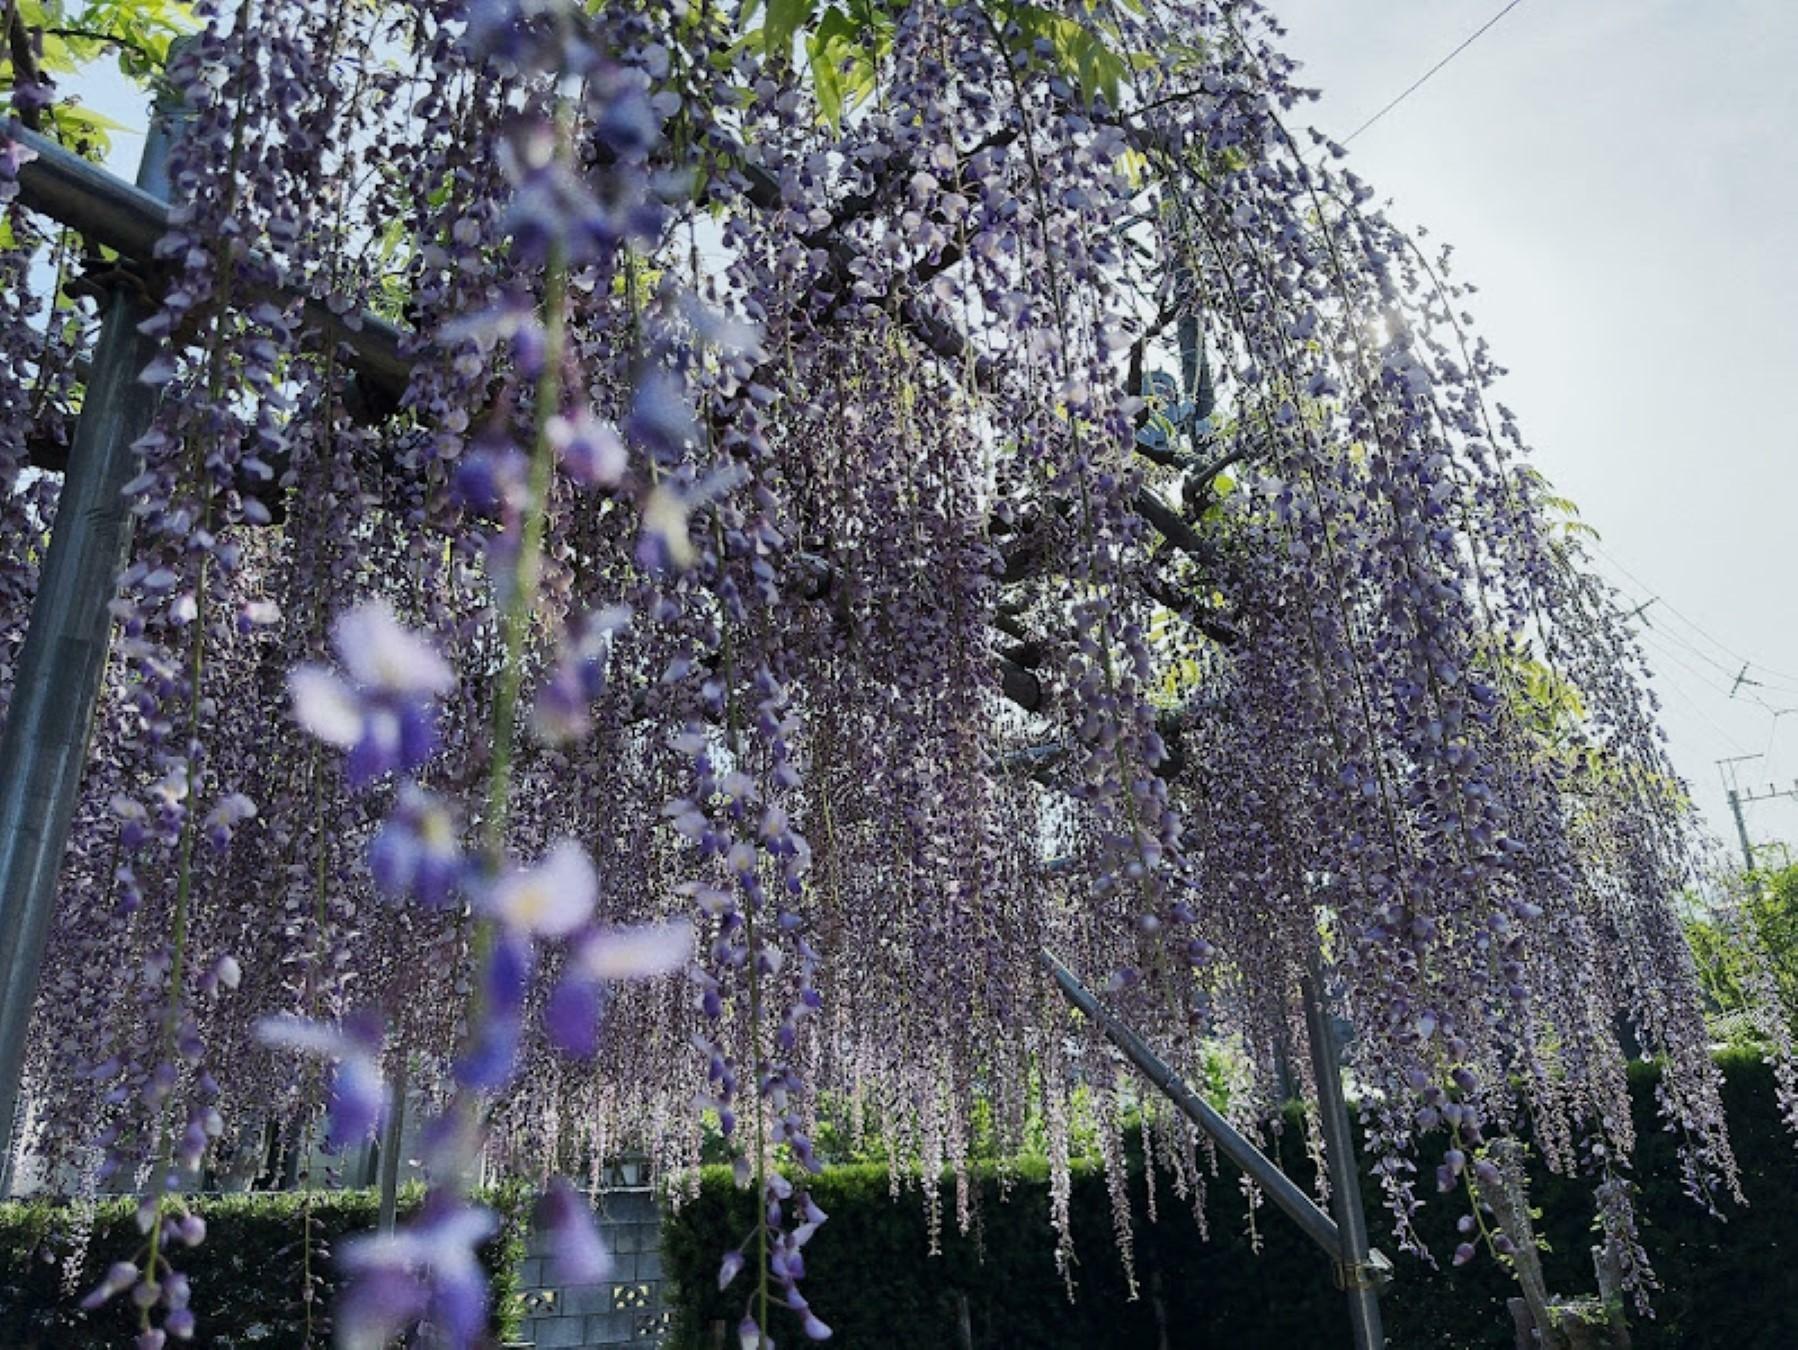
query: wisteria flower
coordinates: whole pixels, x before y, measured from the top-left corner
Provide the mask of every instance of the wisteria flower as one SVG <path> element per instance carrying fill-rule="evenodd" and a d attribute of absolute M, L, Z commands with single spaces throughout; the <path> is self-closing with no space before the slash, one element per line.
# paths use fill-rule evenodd
<path fill-rule="evenodd" d="M 545 1027 L 553 1044 L 564 1053 L 577 1058 L 590 1058 L 597 1049 L 598 1024 L 604 1001 L 604 987 L 615 981 L 648 978 L 672 972 L 687 964 L 692 955 L 693 935 L 691 924 L 685 920 L 591 931 L 578 940 L 572 957 L 545 1004 L 543 1014 Z"/>
<path fill-rule="evenodd" d="M 583 1197 L 564 1179 L 557 1177 L 550 1182 L 536 1209 L 537 1226 L 549 1239 L 553 1280 L 562 1285 L 589 1285 L 604 1281 L 611 1273 L 614 1264 L 600 1237 L 591 1209 Z"/>
<path fill-rule="evenodd" d="M 378 1129 L 386 1112 L 386 1091 L 379 1061 L 384 1035 L 378 1016 L 366 1012 L 352 1015 L 336 1026 L 293 1015 L 278 1015 L 262 1019 L 255 1027 L 256 1040 L 274 1049 L 289 1049 L 335 1062 L 329 1096 L 329 1147 L 334 1151 L 364 1141 Z"/>
<path fill-rule="evenodd" d="M 423 1317 L 447 1347 L 471 1347 L 485 1331 L 488 1286 L 478 1256 L 479 1247 L 498 1230 L 493 1212 L 436 1191 L 415 1221 L 394 1233 L 354 1238 L 343 1250 L 342 1263 L 353 1279 L 337 1313 L 340 1344 L 348 1350 L 380 1350 L 395 1336 Z"/>
<path fill-rule="evenodd" d="M 520 260 L 533 265 L 542 264 L 558 247 L 571 266 L 609 258 L 627 238 L 652 238 L 661 229 L 662 208 L 648 198 L 645 181 L 639 173 L 608 174 L 599 193 L 556 154 L 554 129 L 546 120 L 524 119 L 517 122 L 500 146 L 500 165 L 516 188 L 504 221 Z"/>
<path fill-rule="evenodd" d="M 735 465 L 716 470 L 686 490 L 665 480 L 651 489 L 643 504 L 638 560 L 650 570 L 687 570 L 697 561 L 698 554 L 689 534 L 690 521 L 694 512 L 732 490 L 746 480 L 746 471 Z"/>
<path fill-rule="evenodd" d="M 465 508 L 479 515 L 507 519 L 515 518 L 523 509 L 529 498 L 529 458 L 508 439 L 484 435 L 472 450 L 458 463 L 452 483 L 453 497 Z"/>
<path fill-rule="evenodd" d="M 0 205 L 13 200 L 17 195 L 17 181 L 20 169 L 38 158 L 38 153 L 21 141 L 0 134 Z"/>
<path fill-rule="evenodd" d="M 536 866 L 511 870 L 493 882 L 485 908 L 509 930 L 523 936 L 535 938 L 565 938 L 580 928 L 591 915 L 598 896 L 598 878 L 585 851 L 570 839 L 556 844 Z"/>
<path fill-rule="evenodd" d="M 346 772 L 352 785 L 361 786 L 389 772 L 416 770 L 436 749 L 435 699 L 448 691 L 455 681 L 448 665 L 430 642 L 402 625 L 385 601 L 371 601 L 338 619 L 332 638 L 349 679 L 317 665 L 300 665 L 289 675 L 289 689 L 297 721 L 320 740 L 349 750 Z"/>
<path fill-rule="evenodd" d="M 472 1026 L 470 1043 L 456 1064 L 456 1077 L 463 1086 L 478 1090 L 494 1090 L 506 1084 L 517 1070 L 517 1050 L 521 1038 L 523 1002 L 534 963 L 532 946 L 527 936 L 507 930 L 493 942 L 482 971 L 482 985 L 485 996 L 479 1019 Z"/>
<path fill-rule="evenodd" d="M 564 470 L 574 482 L 586 487 L 613 488 L 620 483 L 628 466 L 628 453 L 616 427 L 583 409 L 571 416 L 557 415 L 551 418 L 544 430 Z"/>
<path fill-rule="evenodd" d="M 257 808 L 253 801 L 244 794 L 234 792 L 223 797 L 207 815 L 203 823 L 203 828 L 209 843 L 221 851 L 227 847 L 237 826 L 257 815 Z"/>
<path fill-rule="evenodd" d="M 402 785 L 395 806 L 371 842 L 369 853 L 370 871 L 377 886 L 389 896 L 411 895 L 431 909 L 445 905 L 462 872 L 463 860 L 455 817 L 442 799 L 410 782 Z"/>
<path fill-rule="evenodd" d="M 685 385 L 681 379 L 668 370 L 656 369 L 647 373 L 638 384 L 625 428 L 631 439 L 661 463 L 675 463 L 698 437 Z"/>
<path fill-rule="evenodd" d="M 693 946 L 693 927 L 685 918 L 666 922 L 600 930 L 583 940 L 576 952 L 575 959 L 580 969 L 594 979 L 607 982 L 655 977 L 680 969 L 691 959 Z"/>
<path fill-rule="evenodd" d="M 603 694 L 606 684 L 606 669 L 614 633 L 628 624 L 632 613 L 628 606 L 609 606 L 586 616 L 568 631 L 553 672 L 538 693 L 532 709 L 532 730 L 545 744 L 559 744 L 579 738 L 591 729 L 591 705 Z"/>

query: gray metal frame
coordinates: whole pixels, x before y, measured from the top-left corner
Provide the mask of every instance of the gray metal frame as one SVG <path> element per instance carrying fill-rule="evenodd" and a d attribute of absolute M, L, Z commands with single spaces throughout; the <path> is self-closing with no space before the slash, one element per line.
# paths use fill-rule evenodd
<path fill-rule="evenodd" d="M 1335 1220 L 1323 1211 L 1280 1168 L 1187 1085 L 1131 1028 L 1104 1007 L 1056 957 L 1044 950 L 1039 957 L 1069 1003 L 1100 1026 L 1107 1038 L 1160 1090 L 1315 1243 L 1331 1257 L 1337 1281 L 1347 1296 L 1355 1350 L 1383 1350 L 1385 1342 L 1377 1292 L 1390 1276 L 1390 1261 L 1369 1247 L 1350 1123 L 1340 1081 L 1340 1053 L 1320 993 L 1323 981 L 1315 964 L 1303 987 L 1311 1055 L 1316 1076 Z"/>
<path fill-rule="evenodd" d="M 9 1145 L 0 1161 L 0 1183 L 7 1183 L 22 1061 L 61 865 L 87 751 L 99 686 L 108 658 L 112 616 L 108 607 L 128 548 L 131 521 L 122 489 L 138 469 L 132 445 L 150 426 L 157 394 L 136 378 L 162 344 L 137 332 L 155 307 L 130 285 L 120 285 L 109 299 L 22 650 L 0 746 L 0 1117 Z M 149 201 L 168 192 L 168 159 L 175 135 L 175 111 L 159 100 L 145 143 L 134 189 L 85 164 L 85 168 L 130 197 Z M 45 178 L 34 163 L 21 176 L 31 172 L 34 186 Z M 52 163 L 70 156 L 51 144 Z M 36 150 L 43 139 L 24 133 Z"/>

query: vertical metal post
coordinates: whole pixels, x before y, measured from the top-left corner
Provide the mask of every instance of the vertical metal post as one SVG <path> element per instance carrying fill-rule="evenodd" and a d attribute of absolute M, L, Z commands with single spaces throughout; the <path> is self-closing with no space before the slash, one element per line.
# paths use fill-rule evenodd
<path fill-rule="evenodd" d="M 1339 1048 L 1328 1013 L 1326 989 L 1320 960 L 1312 953 L 1301 988 L 1327 1158 L 1332 1205 L 1339 1234 L 1340 1250 L 1337 1264 L 1346 1293 L 1356 1350 L 1384 1350 L 1385 1342 L 1376 1281 L 1362 1201 L 1352 1127 L 1342 1089 Z"/>
<path fill-rule="evenodd" d="M 128 547 L 131 520 L 122 490 L 138 469 L 131 445 L 149 428 L 156 392 L 136 379 L 162 343 L 138 333 L 138 325 L 154 312 L 149 300 L 122 286 L 109 297 L 30 618 L 0 748 L 0 1121 L 10 1127 L 15 1117 L 25 1044 L 62 863 L 110 639 L 110 602 Z M 176 109 L 166 97 L 158 99 L 147 134 L 136 183 L 158 199 L 169 195 L 168 159 L 176 131 Z"/>
<path fill-rule="evenodd" d="M 379 1146 L 380 1184 L 378 1216 L 378 1231 L 389 1234 L 394 1230 L 397 1213 L 397 1191 L 405 1124 L 405 1112 L 408 1088 L 408 1064 L 406 1054 L 402 1049 L 391 1086 L 391 1100 Z"/>

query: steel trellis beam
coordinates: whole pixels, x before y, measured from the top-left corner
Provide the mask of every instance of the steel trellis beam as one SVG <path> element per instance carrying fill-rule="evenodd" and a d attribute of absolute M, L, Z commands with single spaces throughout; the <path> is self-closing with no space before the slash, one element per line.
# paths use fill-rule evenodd
<path fill-rule="evenodd" d="M 1342 1094 L 1335 1038 L 1317 990 L 1322 986 L 1315 964 L 1303 984 L 1311 1053 L 1318 1082 L 1333 1206 L 1338 1216 L 1333 1220 L 1269 1158 L 1194 1091 L 1134 1031 L 1103 1006 L 1056 957 L 1044 949 L 1039 958 L 1069 1003 L 1095 1022 L 1111 1042 L 1237 1166 L 1332 1259 L 1338 1280 L 1348 1294 L 1355 1350 L 1385 1350 L 1377 1293 L 1391 1268 L 1385 1257 L 1369 1248 L 1346 1105 Z"/>
<path fill-rule="evenodd" d="M 157 393 L 136 378 L 162 345 L 137 327 L 155 311 L 150 301 L 129 286 L 117 286 L 109 300 L 31 613 L 0 745 L 0 1123 L 9 1132 L 14 1123 L 23 1056 L 65 848 L 87 751 L 99 686 L 107 662 L 112 620 L 109 604 L 129 545 L 130 517 L 123 489 L 136 471 L 137 457 L 131 447 L 151 423 Z M 63 205 L 78 210 L 91 188 L 113 203 L 124 227 L 139 229 L 137 210 L 168 189 L 168 159 L 175 135 L 175 112 L 160 101 L 145 140 L 136 189 L 86 165 L 95 181 L 84 186 L 39 172 L 33 183 L 70 193 Z M 0 1160 L 0 1194 L 5 1192 L 11 1149 Z"/>
<path fill-rule="evenodd" d="M 18 174 L 18 201 L 27 208 L 42 213 L 81 233 L 91 243 L 110 247 L 127 258 L 148 266 L 154 259 L 156 243 L 172 228 L 166 178 L 147 184 L 141 174 L 135 187 L 35 132 L 24 130 L 16 138 L 38 157 L 22 166 Z M 309 297 L 304 301 L 305 319 L 327 339 L 348 347 L 358 371 L 373 383 L 395 394 L 403 391 L 410 377 L 411 362 L 403 353 L 404 331 L 371 312 L 340 314 L 320 299 Z M 264 292 L 262 298 L 289 303 L 295 294 L 277 287 Z"/>

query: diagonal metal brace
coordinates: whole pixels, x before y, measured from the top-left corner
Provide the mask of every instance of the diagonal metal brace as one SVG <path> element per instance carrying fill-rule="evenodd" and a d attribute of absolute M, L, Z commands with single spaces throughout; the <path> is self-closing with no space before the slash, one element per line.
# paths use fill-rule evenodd
<path fill-rule="evenodd" d="M 1330 1257 L 1335 1286 L 1348 1295 L 1355 1350 L 1382 1350 L 1385 1344 L 1377 1294 L 1392 1279 L 1393 1267 L 1386 1255 L 1368 1246 L 1335 1050 L 1321 996 L 1321 969 L 1314 961 L 1302 985 L 1331 1168 L 1333 1200 L 1345 1226 L 1330 1217 L 1272 1161 L 1197 1094 L 1127 1026 L 1105 1008 L 1056 957 L 1042 949 L 1040 959 L 1070 1003 L 1098 1024 L 1112 1043 L 1187 1116 L 1214 1141 L 1219 1150 L 1239 1168 Z"/>
<path fill-rule="evenodd" d="M 1192 1121 L 1211 1138 L 1228 1159 L 1256 1182 L 1272 1201 L 1340 1266 L 1342 1247 L 1339 1225 L 1323 1210 L 1267 1156 L 1194 1091 L 1129 1028 L 1105 1008 L 1057 958 L 1044 949 L 1039 957 L 1070 1004 L 1097 1023 L 1111 1042 Z"/>

